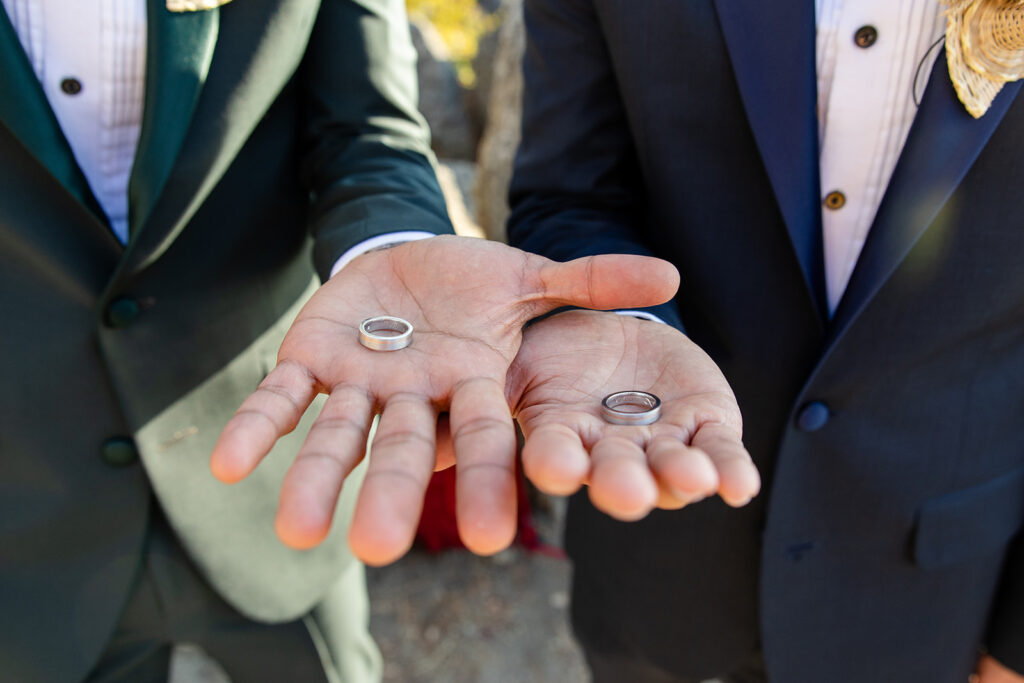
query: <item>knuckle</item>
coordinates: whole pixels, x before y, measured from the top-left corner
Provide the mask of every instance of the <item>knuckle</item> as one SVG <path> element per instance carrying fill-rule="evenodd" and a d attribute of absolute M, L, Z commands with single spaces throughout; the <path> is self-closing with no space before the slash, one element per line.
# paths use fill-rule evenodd
<path fill-rule="evenodd" d="M 433 450 L 435 444 L 433 436 L 429 436 L 413 430 L 404 429 L 382 433 L 378 432 L 373 441 L 373 446 L 378 449 L 398 446 L 417 447 L 421 448 L 426 447 Z"/>
<path fill-rule="evenodd" d="M 456 441 L 481 435 L 487 436 L 504 432 L 511 428 L 511 422 L 490 416 L 479 416 L 459 424 L 453 431 L 453 437 Z"/>

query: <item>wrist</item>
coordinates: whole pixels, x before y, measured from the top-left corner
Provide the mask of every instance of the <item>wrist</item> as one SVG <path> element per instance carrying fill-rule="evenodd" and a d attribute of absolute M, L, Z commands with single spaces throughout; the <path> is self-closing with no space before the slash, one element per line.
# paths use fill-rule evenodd
<path fill-rule="evenodd" d="M 336 260 L 330 271 L 330 277 L 336 275 L 339 271 L 358 257 L 365 254 L 390 248 L 409 242 L 438 236 L 433 233 L 416 230 L 409 230 L 405 231 L 398 231 L 382 234 L 365 240 L 357 244 L 346 251 Z"/>

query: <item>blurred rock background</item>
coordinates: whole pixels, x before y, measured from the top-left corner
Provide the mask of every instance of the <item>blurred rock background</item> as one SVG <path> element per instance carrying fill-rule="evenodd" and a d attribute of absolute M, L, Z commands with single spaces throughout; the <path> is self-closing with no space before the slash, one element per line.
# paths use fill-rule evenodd
<path fill-rule="evenodd" d="M 563 502 L 537 496 L 534 507 L 534 521 L 544 549 L 539 553 L 516 546 L 492 558 L 480 558 L 460 549 L 433 554 L 417 549 L 392 566 L 368 569 L 367 578 L 371 601 L 371 629 L 384 655 L 384 683 L 583 683 L 588 679 L 581 656 L 568 628 L 569 565 L 559 552 Z M 407 0 L 412 37 L 419 55 L 420 107 L 431 128 L 434 151 L 439 160 L 438 174 L 448 202 L 449 212 L 459 233 L 504 241 L 508 210 L 506 197 L 514 152 L 519 139 L 522 84 L 520 61 L 525 43 L 521 0 Z M 229 678 L 199 648 L 186 644 L 178 647 L 172 665 L 171 683 L 225 683 Z"/>
<path fill-rule="evenodd" d="M 505 233 L 504 224 L 508 214 L 506 197 L 512 161 L 519 136 L 522 84 L 520 64 L 524 43 L 521 0 L 407 0 L 413 39 L 419 55 L 420 107 L 432 130 L 432 145 L 441 167 L 439 172 L 451 205 L 455 205 L 452 215 L 459 232 L 503 240 Z"/>

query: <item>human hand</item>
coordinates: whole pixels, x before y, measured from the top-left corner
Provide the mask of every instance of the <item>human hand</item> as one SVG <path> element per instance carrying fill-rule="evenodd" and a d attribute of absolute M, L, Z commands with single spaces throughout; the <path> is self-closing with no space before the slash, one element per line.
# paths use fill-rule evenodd
<path fill-rule="evenodd" d="M 525 475 L 541 490 L 556 495 L 569 495 L 586 483 L 594 505 L 614 517 L 628 521 L 640 519 L 655 507 L 673 509 L 717 493 L 730 505 L 741 506 L 759 492 L 760 477 L 741 441 L 741 416 L 734 395 L 717 365 L 683 334 L 668 325 L 607 312 L 568 311 L 543 320 L 527 328 L 522 347 L 509 372 L 506 392 L 526 438 L 522 454 Z M 601 416 L 601 400 L 610 393 L 633 389 L 651 392 L 662 400 L 660 420 L 648 426 L 609 425 Z"/>
<path fill-rule="evenodd" d="M 983 655 L 980 659 L 976 675 L 971 676 L 971 683 L 1024 683 L 1024 676 L 1004 666 L 990 655 Z"/>
<path fill-rule="evenodd" d="M 289 546 L 308 549 L 325 538 L 344 479 L 361 460 L 373 415 L 382 412 L 349 534 L 349 543 L 355 554 L 369 564 L 383 564 L 401 557 L 412 543 L 429 477 L 435 465 L 437 414 L 448 411 L 457 467 L 457 517 L 461 537 L 468 548 L 484 555 L 506 547 L 515 535 L 515 432 L 504 392 L 506 373 L 520 346 L 524 322 L 564 304 L 598 309 L 652 305 L 670 299 L 678 283 L 678 274 L 668 262 L 637 256 L 597 256 L 561 264 L 499 244 L 471 238 L 437 237 L 359 256 L 323 285 L 301 311 L 282 343 L 277 365 L 226 426 L 211 456 L 211 470 L 224 482 L 238 481 L 252 471 L 280 437 L 292 430 L 317 393 L 331 394 L 282 484 L 276 523 L 277 535 Z M 358 342 L 358 325 L 366 318 L 383 314 L 404 318 L 415 327 L 411 346 L 391 353 L 368 350 Z"/>

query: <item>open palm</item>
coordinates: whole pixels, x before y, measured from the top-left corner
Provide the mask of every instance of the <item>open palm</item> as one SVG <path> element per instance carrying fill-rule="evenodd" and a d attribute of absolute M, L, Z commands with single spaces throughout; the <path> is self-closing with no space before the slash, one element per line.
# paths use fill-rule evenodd
<path fill-rule="evenodd" d="M 437 414 L 447 410 L 458 469 L 457 513 L 462 540 L 475 552 L 490 553 L 509 545 L 515 533 L 514 429 L 503 389 L 507 371 L 519 348 L 525 321 L 563 304 L 599 308 L 649 305 L 670 298 L 678 282 L 674 269 L 666 262 L 634 256 L 601 256 L 560 264 L 499 244 L 471 238 L 438 237 L 359 256 L 323 285 L 304 307 L 282 343 L 277 366 L 225 427 L 210 463 L 215 474 L 224 481 L 237 481 L 253 470 L 279 437 L 292 430 L 317 393 L 330 395 L 282 485 L 276 530 L 284 542 L 298 548 L 314 546 L 326 536 L 344 479 L 361 460 L 373 415 L 381 415 L 349 536 L 350 544 L 358 557 L 375 565 L 392 561 L 404 553 L 412 542 L 428 480 L 435 464 Z M 415 326 L 409 347 L 388 353 L 366 349 L 357 341 L 360 321 L 378 315 L 399 316 Z"/>
<path fill-rule="evenodd" d="M 507 382 L 508 399 L 527 439 L 523 451 L 524 472 L 540 489 L 556 495 L 568 495 L 588 483 L 590 498 L 598 508 L 623 521 L 641 518 L 655 507 L 676 508 L 718 492 L 731 505 L 743 505 L 760 490 L 760 477 L 741 441 L 741 414 L 727 381 L 712 360 L 683 334 L 665 324 L 607 312 L 570 311 L 547 318 L 529 327 Z M 655 394 L 662 400 L 661 419 L 648 426 L 609 425 L 601 416 L 601 400 L 610 393 L 635 389 Z"/>

